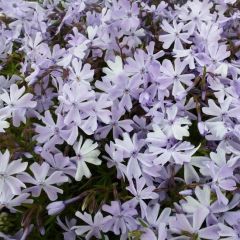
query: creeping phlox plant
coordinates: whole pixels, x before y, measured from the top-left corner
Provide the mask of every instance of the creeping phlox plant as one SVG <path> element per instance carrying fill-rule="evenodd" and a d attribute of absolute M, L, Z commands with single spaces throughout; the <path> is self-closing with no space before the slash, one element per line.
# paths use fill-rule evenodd
<path fill-rule="evenodd" d="M 72 240 L 82 239 L 123 240 L 196 240 L 205 239 L 240 240 L 240 234 L 240 0 L 187 0 L 183 1 L 139 0 L 0 0 L 0 212 L 0 239 L 9 240 L 41 239 Z"/>

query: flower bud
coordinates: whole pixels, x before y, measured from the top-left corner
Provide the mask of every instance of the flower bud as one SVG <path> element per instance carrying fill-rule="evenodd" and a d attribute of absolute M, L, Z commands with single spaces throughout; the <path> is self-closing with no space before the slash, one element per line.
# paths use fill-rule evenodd
<path fill-rule="evenodd" d="M 63 201 L 55 201 L 57 202 L 53 202 L 48 205 L 46 209 L 48 210 L 48 214 L 51 215 L 56 215 L 63 211 L 66 205 Z"/>

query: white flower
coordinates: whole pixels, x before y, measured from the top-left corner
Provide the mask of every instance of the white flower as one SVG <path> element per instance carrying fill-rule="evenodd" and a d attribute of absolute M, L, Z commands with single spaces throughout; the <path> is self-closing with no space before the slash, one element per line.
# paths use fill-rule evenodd
<path fill-rule="evenodd" d="M 81 82 L 87 84 L 93 80 L 94 70 L 91 70 L 91 65 L 89 64 L 88 63 L 83 65 L 82 61 L 75 58 L 74 58 L 72 62 L 72 67 L 70 67 L 70 79 L 72 79 L 78 82 Z"/>
<path fill-rule="evenodd" d="M 171 106 L 173 107 L 167 108 L 166 112 L 167 114 L 167 120 L 164 120 L 161 124 L 164 131 L 169 138 L 173 137 L 178 140 L 182 140 L 184 136 L 185 137 L 188 137 L 189 135 L 189 130 L 188 132 L 189 126 L 190 124 L 191 126 L 191 122 L 188 118 L 184 117 L 181 117 L 177 116 L 178 112 L 178 109 L 176 105 Z"/>
<path fill-rule="evenodd" d="M 160 127 L 159 125 L 155 124 L 153 124 L 152 127 L 153 128 L 153 132 L 149 132 L 147 135 L 147 142 L 151 143 L 150 144 L 155 146 L 156 144 L 159 147 L 164 147 L 166 146 L 168 142 L 168 138 L 164 133 Z"/>
<path fill-rule="evenodd" d="M 76 156 L 71 158 L 73 159 L 72 160 L 76 161 L 77 165 L 77 171 L 75 176 L 75 180 L 78 181 L 80 181 L 84 175 L 85 176 L 88 178 L 91 177 L 91 173 L 86 163 L 87 162 L 95 165 L 99 165 L 101 164 L 101 160 L 98 157 L 100 153 L 100 151 L 96 149 L 98 145 L 99 144 L 95 143 L 93 145 L 93 141 L 89 139 L 87 139 L 83 144 L 83 139 L 81 135 L 79 141 L 80 142 L 75 143 L 73 147 L 76 154 Z"/>
<path fill-rule="evenodd" d="M 25 113 L 28 108 L 34 108 L 37 104 L 36 102 L 31 100 L 33 97 L 33 95 L 29 93 L 25 94 L 24 95 L 25 89 L 24 85 L 20 90 L 16 84 L 12 84 L 10 87 L 10 91 L 9 93 L 5 90 L 3 91 L 5 92 L 0 95 L 0 100 L 1 100 L 6 103 L 6 106 L 0 109 L 0 116 L 6 116 L 6 118 L 8 118 L 12 117 L 13 119 L 13 125 L 17 127 L 20 125 L 20 122 L 24 122 L 25 124 L 26 120 Z"/>
<path fill-rule="evenodd" d="M 23 203 L 28 203 L 30 204 L 34 201 L 31 199 L 26 199 L 31 195 L 27 193 L 22 193 L 18 196 L 16 196 L 9 191 L 5 191 L 1 193 L 0 194 L 0 210 L 4 207 L 8 208 L 11 212 L 16 212 L 16 211 L 15 207 L 19 206 Z"/>
<path fill-rule="evenodd" d="M 168 148 L 151 145 L 149 147 L 149 152 L 153 154 L 153 155 L 157 157 L 153 161 L 155 165 L 159 165 L 159 164 L 163 165 L 167 163 L 168 162 L 173 162 L 177 164 L 183 165 L 185 163 L 189 163 L 191 160 L 192 155 L 196 152 L 200 145 L 196 148 L 189 142 L 183 141 L 185 142 L 179 142 L 172 146 Z"/>
<path fill-rule="evenodd" d="M 27 187 L 17 178 L 12 176 L 12 175 L 23 172 L 27 167 L 27 163 L 23 163 L 22 164 L 21 159 L 15 160 L 9 163 L 10 158 L 10 154 L 8 150 L 7 149 L 3 155 L 0 151 L 0 193 L 3 192 L 7 192 L 5 191 L 12 193 L 16 195 L 21 193 L 21 188 L 23 187 Z"/>
<path fill-rule="evenodd" d="M 122 74 L 123 74 L 123 64 L 122 60 L 120 56 L 116 56 L 115 59 L 115 61 L 108 60 L 107 63 L 107 64 L 109 68 L 103 68 L 103 72 L 106 74 L 109 79 L 112 79 L 117 77 Z"/>
<path fill-rule="evenodd" d="M 5 132 L 4 128 L 5 129 L 9 127 L 9 123 L 6 121 L 4 117 L 0 117 L 0 132 Z"/>

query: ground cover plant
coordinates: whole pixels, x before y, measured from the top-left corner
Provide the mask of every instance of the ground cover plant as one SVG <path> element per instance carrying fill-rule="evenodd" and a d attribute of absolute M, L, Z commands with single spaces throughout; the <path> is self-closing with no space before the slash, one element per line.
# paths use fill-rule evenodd
<path fill-rule="evenodd" d="M 176 1 L 146 0 L 46 0 L 39 1 L 15 0 L 0 0 L 0 240 L 51 239 L 75 240 L 79 239 L 126 240 L 194 240 L 207 239 L 240 240 L 240 38 L 240 0 L 198 0 Z"/>

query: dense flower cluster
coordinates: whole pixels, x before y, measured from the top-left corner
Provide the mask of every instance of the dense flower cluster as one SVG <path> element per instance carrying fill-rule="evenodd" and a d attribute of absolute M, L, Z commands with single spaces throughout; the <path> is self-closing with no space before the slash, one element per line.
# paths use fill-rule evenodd
<path fill-rule="evenodd" d="M 44 239 L 62 239 L 67 240 L 84 239 L 159 240 L 180 239 L 184 240 L 211 239 L 240 240 L 240 31 L 240 2 L 236 0 L 189 0 L 185 1 L 137 0 L 45 0 L 38 1 L 16 0 L 0 0 L 0 209 L 4 213 L 1 218 L 0 238 L 5 240 Z"/>

